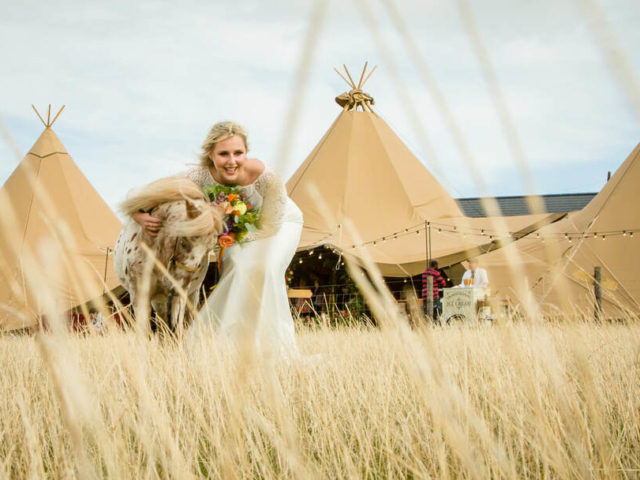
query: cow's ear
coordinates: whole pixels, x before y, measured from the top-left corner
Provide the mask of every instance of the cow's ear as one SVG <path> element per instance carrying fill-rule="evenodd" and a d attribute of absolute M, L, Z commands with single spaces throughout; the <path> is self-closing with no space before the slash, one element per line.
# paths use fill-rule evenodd
<path fill-rule="evenodd" d="M 193 219 L 199 216 L 200 212 L 196 205 L 192 202 L 188 200 L 186 200 L 185 204 L 187 216 L 189 219 Z"/>

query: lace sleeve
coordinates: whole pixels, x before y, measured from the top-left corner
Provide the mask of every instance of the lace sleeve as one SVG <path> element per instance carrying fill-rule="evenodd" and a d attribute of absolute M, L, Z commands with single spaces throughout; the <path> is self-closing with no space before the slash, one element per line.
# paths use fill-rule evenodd
<path fill-rule="evenodd" d="M 266 166 L 264 172 L 256 182 L 255 186 L 257 191 L 263 198 L 262 209 L 258 229 L 250 233 L 245 237 L 245 241 L 252 241 L 270 237 L 276 234 L 279 230 L 282 224 L 285 212 L 287 198 L 287 194 L 285 186 L 281 178 L 274 168 Z"/>
<path fill-rule="evenodd" d="M 211 183 L 212 183 L 209 171 L 206 167 L 196 166 L 180 172 L 172 176 L 175 177 L 186 178 L 194 182 L 202 188 Z"/>

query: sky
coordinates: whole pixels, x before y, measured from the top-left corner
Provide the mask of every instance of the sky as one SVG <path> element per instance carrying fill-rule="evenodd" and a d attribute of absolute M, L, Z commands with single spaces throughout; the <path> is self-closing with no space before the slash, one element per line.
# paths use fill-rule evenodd
<path fill-rule="evenodd" d="M 276 166 L 286 180 L 301 164 L 340 112 L 333 98 L 349 88 L 332 69 L 345 63 L 354 76 L 359 74 L 365 61 L 379 66 L 364 87 L 376 100 L 376 109 L 454 197 L 531 194 L 511 154 L 478 59 L 463 22 L 458 2 L 447 0 L 394 0 L 407 28 L 399 32 L 382 0 L 269 0 L 205 1 L 113 0 L 106 2 L 63 0 L 57 2 L 0 0 L 0 117 L 5 128 L 0 140 L 0 185 L 9 177 L 19 161 L 12 142 L 24 156 L 44 129 L 32 109 L 67 107 L 53 127 L 77 165 L 113 209 L 131 188 L 184 169 L 186 164 L 194 163 L 207 131 L 216 121 L 234 119 L 249 130 L 251 155 Z M 640 119 L 611 69 L 576 0 L 470 0 L 471 9 L 532 174 L 533 193 L 597 192 L 605 184 L 607 172 L 616 170 L 640 140 Z M 606 47 L 626 57 L 636 78 L 640 75 L 640 3 L 636 0 L 598 0 L 616 35 Z M 481 172 L 471 175 L 443 116 L 402 38 L 408 32 L 458 124 Z"/>

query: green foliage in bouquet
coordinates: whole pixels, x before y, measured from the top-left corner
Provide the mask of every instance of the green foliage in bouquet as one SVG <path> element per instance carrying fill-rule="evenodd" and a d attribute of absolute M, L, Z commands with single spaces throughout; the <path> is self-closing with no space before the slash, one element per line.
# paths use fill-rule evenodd
<path fill-rule="evenodd" d="M 244 192 L 241 187 L 226 186 L 217 184 L 213 184 L 204 188 L 204 192 L 209 198 L 211 202 L 218 204 L 228 202 L 229 206 L 223 219 L 226 231 L 221 237 L 225 235 L 232 237 L 235 241 L 240 243 L 244 240 L 248 233 L 256 230 L 260 219 L 260 210 L 255 208 L 248 200 Z"/>

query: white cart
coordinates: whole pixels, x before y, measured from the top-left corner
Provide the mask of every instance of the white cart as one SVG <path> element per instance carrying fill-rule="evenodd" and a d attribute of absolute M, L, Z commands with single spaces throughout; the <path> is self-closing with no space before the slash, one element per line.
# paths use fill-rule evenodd
<path fill-rule="evenodd" d="M 489 307 L 484 306 L 478 309 L 478 301 L 485 302 L 487 299 L 488 293 L 486 289 L 480 288 L 467 287 L 465 288 L 449 288 L 443 289 L 443 309 L 442 322 L 448 322 L 456 320 L 463 321 L 475 321 L 479 319 L 491 319 L 491 314 Z"/>

